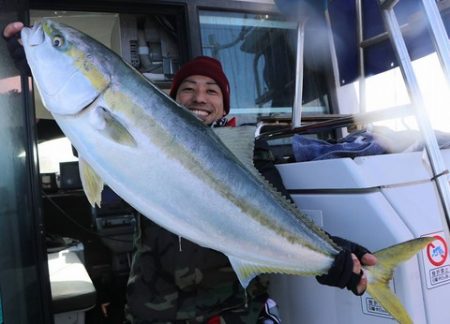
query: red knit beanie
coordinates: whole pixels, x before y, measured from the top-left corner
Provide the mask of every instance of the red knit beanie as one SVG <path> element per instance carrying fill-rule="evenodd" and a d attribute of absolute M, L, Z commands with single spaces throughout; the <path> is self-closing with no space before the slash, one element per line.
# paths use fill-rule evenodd
<path fill-rule="evenodd" d="M 203 56 L 199 56 L 182 66 L 180 70 L 175 74 L 170 92 L 170 96 L 175 99 L 179 87 L 186 78 L 193 75 L 200 75 L 209 77 L 216 81 L 222 92 L 224 109 L 225 113 L 228 114 L 230 110 L 230 89 L 228 80 L 223 71 L 221 63 L 217 60 L 211 57 Z"/>

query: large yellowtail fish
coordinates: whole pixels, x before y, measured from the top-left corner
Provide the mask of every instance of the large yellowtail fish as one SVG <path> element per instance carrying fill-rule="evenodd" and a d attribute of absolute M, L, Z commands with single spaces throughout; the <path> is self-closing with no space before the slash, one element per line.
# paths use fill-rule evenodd
<path fill-rule="evenodd" d="M 261 273 L 279 273 L 311 276 L 327 273 L 341 248 L 262 178 L 252 165 L 252 147 L 242 144 L 242 132 L 248 132 L 247 128 L 219 129 L 219 135 L 201 122 L 187 110 L 178 105 L 110 50 L 84 34 L 64 25 L 49 20 L 45 20 L 31 28 L 22 30 L 22 38 L 29 64 L 44 104 L 79 153 L 80 172 L 84 188 L 90 203 L 100 205 L 103 181 L 139 212 L 174 233 L 199 244 L 222 252 L 227 255 L 242 285 L 246 287 L 252 278 Z M 378 265 L 364 269 L 368 276 L 368 292 L 401 323 L 411 323 L 409 316 L 397 298 L 388 287 L 395 265 L 411 257 L 433 239 L 419 238 L 377 252 Z M 247 143 L 253 143 L 253 136 L 249 136 Z"/>

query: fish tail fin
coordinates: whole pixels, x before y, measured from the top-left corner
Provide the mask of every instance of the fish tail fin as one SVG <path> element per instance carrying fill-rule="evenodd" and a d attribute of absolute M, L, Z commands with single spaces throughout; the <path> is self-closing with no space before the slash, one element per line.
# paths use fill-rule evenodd
<path fill-rule="evenodd" d="M 395 267 L 401 263 L 409 259 L 434 240 L 434 237 L 423 237 L 401 243 L 379 251 L 373 254 L 377 257 L 377 264 L 372 267 L 368 267 L 370 272 L 371 278 L 366 291 L 393 316 L 399 323 L 404 324 L 413 323 L 407 312 L 395 294 L 390 290 L 389 281 L 392 279 Z"/>

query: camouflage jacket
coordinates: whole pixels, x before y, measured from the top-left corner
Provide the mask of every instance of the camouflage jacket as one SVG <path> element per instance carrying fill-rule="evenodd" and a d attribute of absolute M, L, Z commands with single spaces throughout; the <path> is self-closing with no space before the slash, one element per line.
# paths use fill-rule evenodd
<path fill-rule="evenodd" d="M 216 315 L 220 315 L 222 323 L 257 323 L 257 318 L 267 298 L 268 280 L 263 276 L 259 276 L 252 281 L 246 291 L 242 288 L 226 256 L 219 252 L 202 247 L 169 232 L 144 217 L 140 217 L 138 224 L 138 234 L 135 241 L 136 250 L 133 260 L 127 290 L 127 319 L 134 324 L 161 323 L 205 323 Z M 265 141 L 255 144 L 255 165 L 266 178 L 276 186 L 283 190 L 281 179 L 274 166 L 270 152 Z"/>

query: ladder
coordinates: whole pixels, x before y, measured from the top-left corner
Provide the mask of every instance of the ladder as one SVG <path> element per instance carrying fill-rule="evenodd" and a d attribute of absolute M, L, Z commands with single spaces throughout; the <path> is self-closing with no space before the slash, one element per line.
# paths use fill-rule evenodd
<path fill-rule="evenodd" d="M 400 0 L 377 0 L 383 17 L 385 27 L 388 34 L 396 56 L 404 81 L 409 94 L 419 127 L 424 139 L 425 148 L 432 171 L 433 175 L 432 180 L 435 182 L 444 213 L 442 221 L 444 230 L 447 236 L 447 240 L 450 240 L 450 188 L 448 178 L 449 172 L 445 165 L 432 127 L 425 110 L 424 100 L 418 85 L 417 79 L 413 69 L 410 57 L 395 13 L 394 8 Z M 435 0 L 421 0 L 424 8 L 424 12 L 440 63 L 446 77 L 448 86 L 450 87 L 450 43 L 437 4 Z M 361 0 L 357 0 L 359 7 L 361 6 Z M 363 33 L 359 32 L 360 38 Z M 361 62 L 359 67 L 362 68 Z"/>

